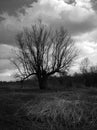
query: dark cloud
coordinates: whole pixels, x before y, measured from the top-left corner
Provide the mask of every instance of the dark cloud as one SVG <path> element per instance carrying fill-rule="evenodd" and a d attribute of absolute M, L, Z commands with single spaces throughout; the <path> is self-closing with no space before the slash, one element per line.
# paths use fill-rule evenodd
<path fill-rule="evenodd" d="M 38 0 L 0 0 L 0 13 L 4 12 L 8 12 L 10 15 L 14 15 L 12 14 L 16 15 L 16 11 L 24 6 L 31 6 L 29 5 L 33 2 L 36 2 Z M 25 11 L 23 9 L 19 11 Z"/>
<path fill-rule="evenodd" d="M 93 10 L 97 11 L 97 0 L 91 0 L 91 2 Z"/>
<path fill-rule="evenodd" d="M 57 22 L 53 22 L 52 25 L 52 26 L 56 26 L 57 28 L 58 24 L 60 26 L 61 25 L 65 27 L 63 28 L 66 28 L 71 34 L 71 35 L 75 36 L 73 35 L 79 35 L 92 32 L 92 31 L 97 29 L 97 24 L 96 20 L 97 22 L 97 17 L 94 16 L 96 15 L 89 14 L 91 15 L 86 18 L 84 17 L 80 19 L 82 20 L 80 20 L 76 17 L 76 20 L 74 17 L 73 19 L 68 16 L 71 16 L 67 14 L 64 12 L 66 11 L 62 12 L 60 16 L 61 16 L 61 20 L 58 21 L 57 19 Z M 77 15 L 73 15 L 75 16 Z M 79 13 L 80 15 L 80 12 Z"/>
<path fill-rule="evenodd" d="M 4 20 L 4 18 L 2 17 L 0 17 L 0 21 Z"/>
<path fill-rule="evenodd" d="M 0 41 L 6 44 L 15 44 L 16 40 L 15 42 L 16 37 L 15 39 L 17 32 L 13 31 L 9 31 L 6 29 L 1 29 L 0 27 Z"/>
<path fill-rule="evenodd" d="M 76 23 L 68 21 L 67 22 L 65 21 L 64 25 L 65 23 L 65 27 L 69 27 L 67 28 L 69 32 L 73 35 L 78 35 L 82 34 L 93 31 L 94 30 L 97 28 L 97 26 L 94 21 L 91 20 L 93 19 L 88 19 L 85 21 L 80 23 Z"/>
<path fill-rule="evenodd" d="M 68 4 L 72 4 L 76 5 L 76 0 L 64 0 L 64 2 L 66 2 Z"/>
<path fill-rule="evenodd" d="M 89 32 L 97 28 L 97 23 L 94 21 L 97 21 L 95 14 L 92 14 L 88 9 L 81 7 L 80 8 L 76 6 L 68 5 L 69 4 L 71 4 L 75 3 L 75 0 L 63 0 L 65 1 L 61 4 L 61 1 L 59 2 L 60 6 L 63 6 L 62 4 L 64 4 L 64 7 L 63 11 L 57 12 L 57 9 L 55 10 L 54 6 L 59 8 L 59 7 L 55 2 L 55 6 L 53 1 L 52 0 L 53 6 L 52 5 L 50 2 L 46 4 L 42 4 L 41 4 L 38 2 L 34 4 L 33 3 L 33 8 L 31 3 L 30 7 L 25 8 L 26 13 L 21 15 L 19 12 L 20 16 L 15 17 L 10 15 L 2 16 L 2 18 L 1 17 L 2 23 L 1 25 L 0 23 L 0 39 L 3 43 L 8 44 L 13 44 L 16 42 L 15 37 L 18 32 L 19 31 L 20 31 L 22 26 L 29 25 L 32 23 L 33 19 L 37 18 L 39 15 L 42 16 L 43 20 L 50 24 L 56 25 L 56 27 L 60 24 L 64 25 L 64 27 L 66 27 L 68 31 L 74 35 L 77 35 L 83 33 Z M 22 14 L 23 12 L 22 11 L 22 7 L 21 9 Z M 22 1 L 23 0 L 19 0 L 17 1 Z M 33 0 L 29 0 L 27 1 L 31 1 Z M 6 18 L 4 19 L 6 20 L 2 20 L 3 17 L 3 19 Z M 16 5 L 18 5 L 18 2 L 17 3 Z M 58 9 L 61 10 L 61 9 L 62 8 Z M 44 1 L 44 3 L 45 3 L 45 0 Z M 26 1 L 28 0 L 24 0 Z M 15 2 L 13 3 L 15 4 Z M 69 3 L 67 4 L 65 3 Z"/>

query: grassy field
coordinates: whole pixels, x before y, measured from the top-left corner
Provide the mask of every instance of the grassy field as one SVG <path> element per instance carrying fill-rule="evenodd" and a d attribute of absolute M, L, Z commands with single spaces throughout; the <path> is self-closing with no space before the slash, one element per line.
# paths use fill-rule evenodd
<path fill-rule="evenodd" d="M 44 90 L 46 91 L 35 89 L 37 90 L 25 89 L 16 89 L 18 90 L 4 88 L 6 89 L 0 89 L 0 130 L 92 130 L 96 130 L 97 128 L 97 89 L 93 88 L 70 88 L 63 91 L 53 90 Z"/>

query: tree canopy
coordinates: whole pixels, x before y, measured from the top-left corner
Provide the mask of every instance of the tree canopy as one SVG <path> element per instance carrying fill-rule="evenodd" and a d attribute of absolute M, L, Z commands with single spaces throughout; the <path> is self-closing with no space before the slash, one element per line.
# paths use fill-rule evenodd
<path fill-rule="evenodd" d="M 23 79 L 21 80 L 25 80 L 29 78 L 35 74 L 39 82 L 39 86 L 41 90 L 42 89 L 46 87 L 46 82 L 48 77 L 56 73 L 63 73 L 68 72 L 74 60 L 77 56 L 77 50 L 74 44 L 74 42 L 69 34 L 64 28 L 65 27 L 60 27 L 60 29 L 56 30 L 52 29 L 45 25 L 39 22 L 38 24 L 34 24 L 30 29 L 27 28 L 22 31 L 23 32 L 18 33 L 17 38 L 16 36 L 17 43 L 19 50 L 19 54 L 17 54 L 17 60 L 16 58 L 13 62 L 14 64 L 17 68 L 19 72 L 18 75 Z"/>

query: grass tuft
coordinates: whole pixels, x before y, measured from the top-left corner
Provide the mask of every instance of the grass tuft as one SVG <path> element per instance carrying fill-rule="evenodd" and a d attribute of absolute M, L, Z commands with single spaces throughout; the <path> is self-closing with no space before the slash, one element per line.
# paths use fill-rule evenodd
<path fill-rule="evenodd" d="M 25 117 L 30 121 L 32 125 L 31 127 L 35 126 L 36 129 L 47 130 L 64 130 L 64 129 L 68 130 L 72 130 L 72 129 L 76 130 L 89 129 L 89 130 L 94 128 L 96 127 L 97 129 L 97 105 L 95 105 L 95 107 L 90 103 L 89 102 L 85 102 L 80 100 L 66 100 L 62 98 L 57 97 L 45 98 L 41 97 L 39 101 L 38 98 L 35 103 L 35 100 L 27 103 L 18 111 L 17 115 L 24 118 Z"/>

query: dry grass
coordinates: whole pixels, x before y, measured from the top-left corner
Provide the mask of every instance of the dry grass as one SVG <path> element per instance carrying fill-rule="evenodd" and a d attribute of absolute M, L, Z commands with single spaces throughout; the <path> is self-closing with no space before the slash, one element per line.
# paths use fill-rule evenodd
<path fill-rule="evenodd" d="M 23 120 L 24 118 L 30 122 L 30 128 L 34 128 L 33 127 L 38 130 L 65 130 L 63 129 L 69 130 L 73 130 L 71 129 L 78 130 L 87 130 L 97 129 L 97 106 L 96 102 L 94 103 L 93 103 L 89 101 L 87 96 L 87 100 L 84 100 L 77 92 L 76 94 L 72 92 L 68 93 L 64 92 L 56 92 L 58 93 L 48 94 L 43 94 L 39 95 L 36 99 L 30 101 L 22 106 L 18 111 L 16 115 L 18 118 Z"/>
<path fill-rule="evenodd" d="M 22 89 L 24 90 L 10 91 L 4 91 L 6 90 L 0 91 L 0 130 L 51 130 L 96 130 L 97 128 L 97 89 L 91 88 L 73 88 L 71 89 L 66 89 L 65 91 L 53 90 L 48 90 L 42 91 L 35 89 L 37 90 L 32 91 L 30 88 L 30 90 Z"/>

